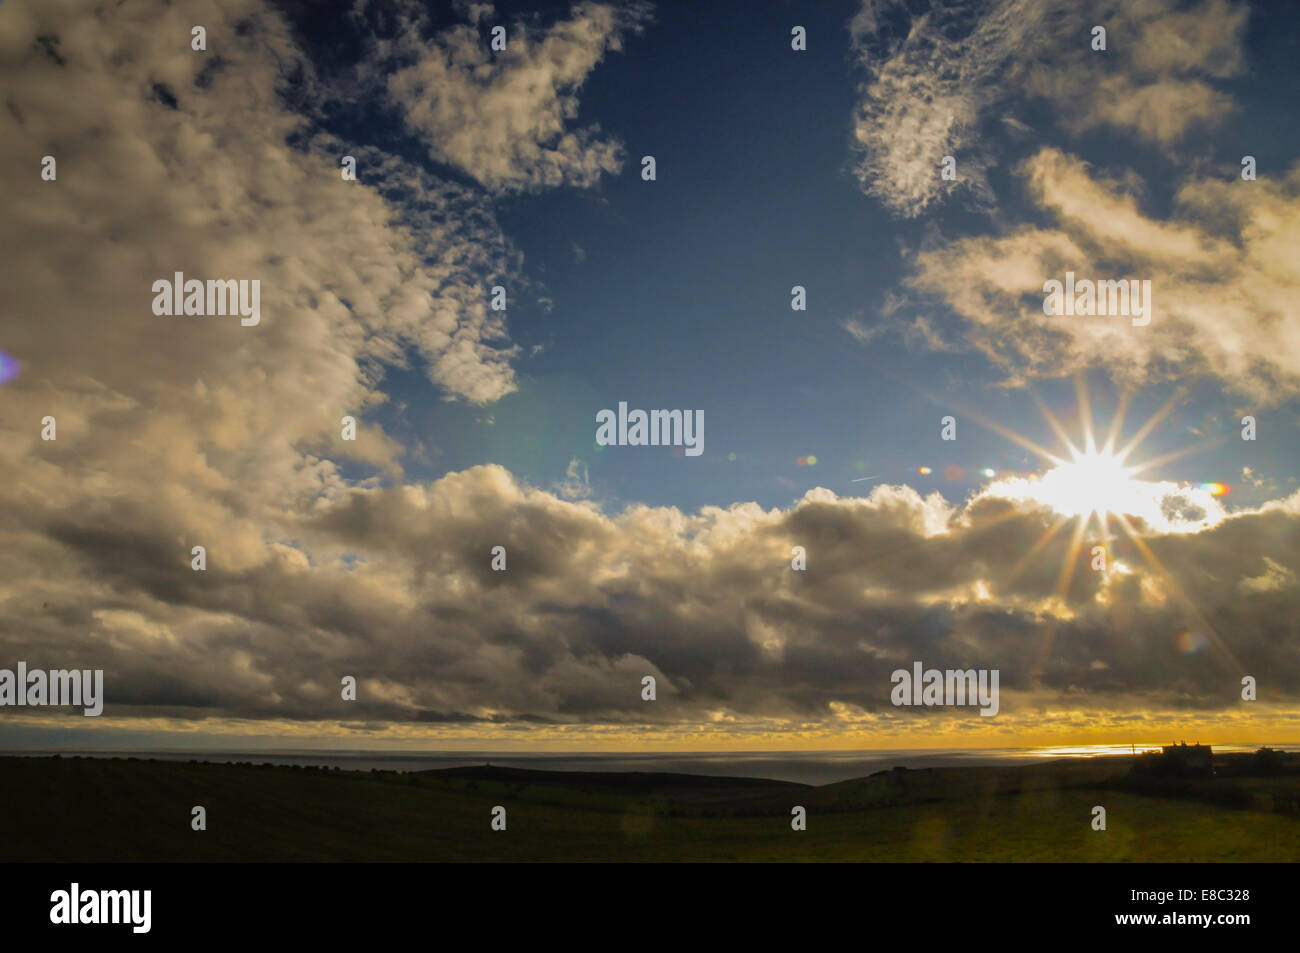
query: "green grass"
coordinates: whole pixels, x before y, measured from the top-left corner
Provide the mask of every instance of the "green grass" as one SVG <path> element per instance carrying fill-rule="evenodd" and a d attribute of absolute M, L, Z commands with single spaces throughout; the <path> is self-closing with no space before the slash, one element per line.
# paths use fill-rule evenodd
<path fill-rule="evenodd" d="M 0 758 L 0 860 L 39 861 L 1167 861 L 1294 861 L 1300 858 L 1300 821 L 1292 816 L 1074 785 L 1104 783 L 1115 774 L 1115 763 L 1008 769 L 957 768 L 890 774 L 819 788 L 777 783 L 740 785 L 721 778 L 704 787 L 686 787 L 666 777 L 617 775 L 598 779 L 549 778 L 541 773 L 395 775 L 141 760 Z M 508 809 L 508 831 L 490 831 L 490 809 L 499 803 Z M 808 831 L 790 830 L 790 806 L 808 807 Z M 1091 830 L 1091 809 L 1097 803 L 1107 808 L 1108 831 Z M 207 807 L 208 830 L 190 830 L 191 806 Z"/>

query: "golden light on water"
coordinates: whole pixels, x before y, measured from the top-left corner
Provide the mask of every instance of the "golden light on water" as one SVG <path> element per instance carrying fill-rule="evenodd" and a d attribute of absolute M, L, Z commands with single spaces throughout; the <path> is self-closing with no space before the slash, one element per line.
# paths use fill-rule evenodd
<path fill-rule="evenodd" d="M 1098 744 L 1094 745 L 1082 745 L 1036 748 L 1033 755 L 1045 759 L 1076 758 L 1089 758 L 1099 756 L 1106 756 L 1140 754 L 1150 752 L 1159 752 L 1163 746 L 1146 744 L 1137 745 L 1109 744 Z"/>

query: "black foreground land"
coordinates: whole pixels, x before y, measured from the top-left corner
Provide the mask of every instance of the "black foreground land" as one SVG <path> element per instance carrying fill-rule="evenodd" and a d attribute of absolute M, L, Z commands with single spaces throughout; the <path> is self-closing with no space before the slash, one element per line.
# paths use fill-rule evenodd
<path fill-rule="evenodd" d="M 1217 755 L 1214 776 L 1186 776 L 1159 770 L 1155 758 L 1114 757 L 1067 760 L 1026 766 L 895 769 L 820 787 L 778 781 L 654 773 L 548 772 L 492 766 L 408 773 L 115 758 L 61 757 L 0 757 L 0 861 L 108 862 L 135 861 L 1079 861 L 1091 862 L 1288 861 L 1300 860 L 1300 755 Z M 207 830 L 191 829 L 192 807 L 206 808 Z M 807 809 L 807 830 L 791 830 L 794 806 Z M 490 828 L 495 806 L 506 808 L 506 831 Z M 1105 807 L 1107 830 L 1093 830 L 1093 807 Z"/>

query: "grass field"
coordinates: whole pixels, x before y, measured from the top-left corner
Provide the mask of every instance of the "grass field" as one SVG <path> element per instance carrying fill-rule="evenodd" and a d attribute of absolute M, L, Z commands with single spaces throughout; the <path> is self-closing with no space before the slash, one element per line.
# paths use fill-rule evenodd
<path fill-rule="evenodd" d="M 481 768 L 408 774 L 120 759 L 0 757 L 0 861 L 1249 861 L 1300 860 L 1300 818 L 1270 809 L 1294 789 L 1295 779 L 1242 779 L 1262 809 L 1229 808 L 1186 797 L 1156 797 L 1115 789 L 1128 769 L 1127 759 L 1099 759 L 1010 768 L 963 767 L 880 774 L 821 787 L 769 781 L 654 774 L 569 774 Z M 797 804 L 808 808 L 807 831 L 792 831 L 789 810 Z M 497 804 L 507 808 L 507 831 L 490 830 L 490 811 Z M 1094 804 L 1107 808 L 1107 831 L 1093 831 L 1090 825 Z M 191 830 L 191 807 L 206 807 L 207 831 Z"/>

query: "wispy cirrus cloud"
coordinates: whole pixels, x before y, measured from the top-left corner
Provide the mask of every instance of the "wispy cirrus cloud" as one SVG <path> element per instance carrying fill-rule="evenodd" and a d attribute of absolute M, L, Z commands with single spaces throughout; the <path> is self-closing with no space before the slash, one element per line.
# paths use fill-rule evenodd
<path fill-rule="evenodd" d="M 938 2 L 915 14 L 900 0 L 867 0 L 850 25 L 853 49 L 869 75 L 854 123 L 854 140 L 859 153 L 855 171 L 863 190 L 882 201 L 893 213 L 911 218 L 961 188 L 987 197 L 986 167 L 989 160 L 976 145 L 976 135 L 982 112 L 996 99 L 996 70 L 1014 51 L 1020 31 L 1033 27 L 1033 4 L 1024 4 L 1028 18 L 1004 23 L 991 17 L 992 6 Z M 940 178 L 940 163 L 945 155 L 960 156 L 960 176 L 952 182 Z"/>
<path fill-rule="evenodd" d="M 918 7 L 898 0 L 867 0 L 849 25 L 853 47 L 868 76 L 853 128 L 859 158 L 855 170 L 863 188 L 898 216 L 913 218 L 949 197 L 963 192 L 983 207 L 992 203 L 986 171 L 1000 160 L 982 134 L 983 124 L 996 117 L 1017 130 L 1028 128 L 1015 114 L 1027 101 L 1046 100 L 1058 124 L 1070 135 L 1108 125 L 1168 147 L 1196 128 L 1213 125 L 1235 108 L 1233 99 L 1210 83 L 1237 75 L 1244 67 L 1243 40 L 1248 8 L 1222 0 L 1203 0 L 1186 9 L 1172 0 L 1154 0 L 1140 4 L 1109 2 L 1082 7 L 1066 0 L 985 0 L 975 3 L 933 0 Z M 940 178 L 940 162 L 946 154 L 956 157 L 959 176 L 951 182 Z M 1107 51 L 1091 50 L 1091 29 L 1099 24 L 1107 29 Z"/>

